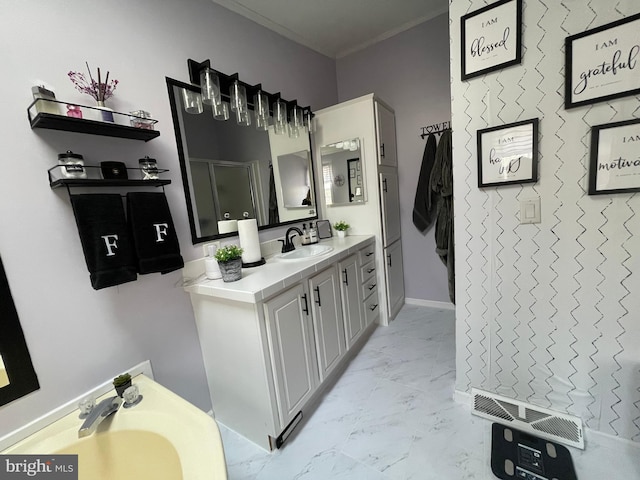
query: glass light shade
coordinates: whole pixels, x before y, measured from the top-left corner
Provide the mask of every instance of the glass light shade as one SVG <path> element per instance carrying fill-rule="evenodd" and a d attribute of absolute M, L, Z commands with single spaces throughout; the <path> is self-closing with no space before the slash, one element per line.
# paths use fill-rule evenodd
<path fill-rule="evenodd" d="M 254 97 L 254 107 L 255 121 L 256 129 L 261 130 L 267 130 L 269 125 L 269 108 L 268 99 L 267 95 L 259 91 Z"/>
<path fill-rule="evenodd" d="M 183 103 L 185 111 L 190 114 L 201 114 L 203 111 L 202 97 L 199 93 L 186 89 L 182 89 L 183 97 Z"/>
<path fill-rule="evenodd" d="M 287 130 L 287 106 L 285 102 L 279 99 L 273 104 L 273 112 L 274 130 L 276 134 L 280 135 L 284 134 Z"/>
<path fill-rule="evenodd" d="M 216 104 L 212 105 L 212 110 L 214 119 L 222 121 L 225 121 L 229 119 L 229 104 L 226 102 L 222 102 L 216 105 Z"/>
<path fill-rule="evenodd" d="M 315 122 L 313 118 L 313 115 L 310 110 L 305 110 L 304 115 L 304 121 L 305 127 L 307 127 L 309 133 L 314 133 L 315 131 Z"/>
<path fill-rule="evenodd" d="M 238 124 L 244 126 L 250 126 L 251 124 L 251 119 L 250 110 L 246 109 L 242 111 L 240 109 L 236 109 L 236 119 Z"/>
<path fill-rule="evenodd" d="M 218 75 L 211 68 L 206 68 L 200 72 L 200 83 L 202 94 L 202 103 L 210 105 L 218 105 L 222 102 L 220 91 L 220 87 Z"/>
<path fill-rule="evenodd" d="M 289 130 L 289 137 L 294 138 L 298 138 L 300 133 L 300 129 L 303 128 L 303 113 L 301 107 L 296 106 L 291 109 L 290 115 Z"/>
<path fill-rule="evenodd" d="M 236 80 L 233 83 L 230 88 L 230 102 L 231 110 L 235 112 L 238 111 L 243 112 L 248 110 L 246 91 L 245 87 Z"/>

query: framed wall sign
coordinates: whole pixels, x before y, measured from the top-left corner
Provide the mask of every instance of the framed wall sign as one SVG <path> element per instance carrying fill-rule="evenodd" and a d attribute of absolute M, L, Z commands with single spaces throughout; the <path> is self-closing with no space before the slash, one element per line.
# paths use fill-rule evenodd
<path fill-rule="evenodd" d="M 640 191 L 640 118 L 632 120 L 596 126 L 591 129 L 591 151 L 588 194 L 592 195 Z"/>
<path fill-rule="evenodd" d="M 483 129 L 477 131 L 478 166 L 478 187 L 484 187 L 523 183 L 535 183 L 538 179 L 538 147 L 538 119 L 535 118 L 505 125 Z"/>
<path fill-rule="evenodd" d="M 566 77 L 565 84 L 565 105 L 566 109 L 636 94 L 640 93 L 640 13 L 621 20 L 565 38 L 565 49 Z"/>
<path fill-rule="evenodd" d="M 522 4 L 522 0 L 501 0 L 461 17 L 461 38 L 462 80 L 464 80 L 512 65 L 521 63 Z"/>

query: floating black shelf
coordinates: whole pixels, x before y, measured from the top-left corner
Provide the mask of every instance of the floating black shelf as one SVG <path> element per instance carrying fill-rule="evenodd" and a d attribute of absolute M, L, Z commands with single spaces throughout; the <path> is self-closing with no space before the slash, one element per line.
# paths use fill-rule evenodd
<path fill-rule="evenodd" d="M 159 136 L 160 132 L 154 129 L 157 120 L 139 117 L 111 110 L 107 112 L 111 115 L 113 122 L 92 119 L 71 117 L 63 114 L 64 108 L 70 105 L 75 105 L 85 117 L 90 116 L 101 115 L 100 108 L 81 105 L 71 104 L 54 100 L 39 98 L 29 105 L 27 112 L 31 127 L 74 132 L 97 135 L 148 141 Z M 151 128 L 140 128 L 128 125 L 130 121 L 137 119 L 142 123 Z"/>
<path fill-rule="evenodd" d="M 40 112 L 31 121 L 31 128 L 39 128 L 68 131 L 95 135 L 115 137 L 148 141 L 159 136 L 160 131 L 139 128 L 105 122 L 75 118 L 59 115 L 44 113 Z"/>
<path fill-rule="evenodd" d="M 149 186 L 158 187 L 168 185 L 172 181 L 167 179 L 149 180 L 123 179 L 116 180 L 112 179 L 58 179 L 49 183 L 52 189 L 63 187 L 80 187 L 84 186 L 89 187 L 121 187 L 144 186 Z"/>

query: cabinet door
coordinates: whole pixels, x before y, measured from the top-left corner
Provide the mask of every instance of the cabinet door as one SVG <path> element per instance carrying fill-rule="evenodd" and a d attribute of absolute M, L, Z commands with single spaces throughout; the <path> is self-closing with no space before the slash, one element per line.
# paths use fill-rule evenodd
<path fill-rule="evenodd" d="M 400 239 L 389 247 L 385 249 L 386 270 L 385 275 L 388 300 L 387 308 L 390 319 L 395 316 L 404 303 L 404 282 L 402 249 Z"/>
<path fill-rule="evenodd" d="M 335 265 L 309 279 L 310 293 L 312 300 L 313 321 L 320 379 L 321 383 L 338 363 L 345 351 L 344 326 L 340 298 L 339 278 Z"/>
<path fill-rule="evenodd" d="M 397 167 L 396 141 L 395 120 L 394 113 L 378 102 L 375 103 L 376 117 L 376 124 L 379 150 L 378 153 L 378 161 L 379 165 L 392 166 Z"/>
<path fill-rule="evenodd" d="M 358 273 L 357 255 L 354 254 L 339 263 L 339 267 L 341 278 L 341 285 L 342 307 L 344 319 L 346 345 L 349 349 L 362 331 L 363 331 L 364 325 L 361 307 L 362 300 L 361 296 L 360 279 Z"/>
<path fill-rule="evenodd" d="M 383 236 L 383 247 L 386 247 L 400 238 L 401 234 L 400 223 L 400 207 L 399 196 L 398 177 L 396 171 L 387 171 L 379 173 L 382 210 Z"/>
<path fill-rule="evenodd" d="M 312 327 L 309 312 L 309 300 L 304 285 L 300 284 L 265 303 L 267 328 L 271 350 L 273 372 L 275 379 L 281 429 L 285 427 L 302 407 L 313 393 L 318 385 L 317 374 L 317 365 L 312 337 Z"/>

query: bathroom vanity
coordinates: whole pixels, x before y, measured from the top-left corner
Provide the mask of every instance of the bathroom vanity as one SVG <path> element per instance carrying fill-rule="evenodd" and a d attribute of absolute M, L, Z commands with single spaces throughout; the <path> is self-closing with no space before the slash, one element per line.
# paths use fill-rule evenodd
<path fill-rule="evenodd" d="M 243 278 L 237 282 L 225 283 L 221 280 L 203 280 L 184 288 L 190 295 L 194 310 L 215 417 L 219 421 L 267 450 L 279 447 L 311 408 L 323 389 L 335 379 L 372 332 L 380 315 L 374 237 L 367 235 L 325 240 L 320 243 L 333 249 L 321 255 L 291 260 L 273 254 L 262 267 L 243 269 Z M 184 275 L 192 274 L 196 266 L 188 265 Z"/>

